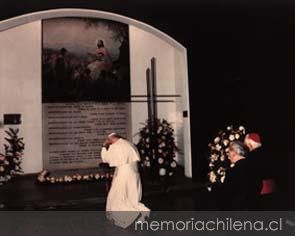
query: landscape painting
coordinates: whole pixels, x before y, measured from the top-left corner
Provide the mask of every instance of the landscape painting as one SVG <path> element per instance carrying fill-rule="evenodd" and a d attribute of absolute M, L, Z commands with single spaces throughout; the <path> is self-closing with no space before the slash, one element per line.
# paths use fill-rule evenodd
<path fill-rule="evenodd" d="M 130 100 L 129 38 L 128 25 L 112 21 L 87 18 L 57 18 L 42 21 L 43 36 L 42 65 L 42 103 L 49 103 L 79 102 L 84 101 L 113 102 L 125 102 Z"/>

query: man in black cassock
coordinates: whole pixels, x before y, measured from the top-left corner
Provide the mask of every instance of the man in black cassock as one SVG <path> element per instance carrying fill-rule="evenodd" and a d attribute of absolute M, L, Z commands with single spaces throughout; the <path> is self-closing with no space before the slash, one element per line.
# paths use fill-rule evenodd
<path fill-rule="evenodd" d="M 257 175 L 252 173 L 252 167 L 247 160 L 248 150 L 247 146 L 241 142 L 236 141 L 231 144 L 229 148 L 229 152 L 228 156 L 231 163 L 231 168 L 227 172 L 226 177 L 224 183 L 221 187 L 218 192 L 219 200 L 219 206 L 220 210 L 238 211 L 241 210 L 254 210 L 258 209 L 259 205 L 260 187 L 261 179 Z"/>
<path fill-rule="evenodd" d="M 249 152 L 247 160 L 251 169 L 252 175 L 256 175 L 260 180 L 259 186 L 261 198 L 261 203 L 260 201 L 261 206 L 258 210 L 269 210 L 268 208 L 272 207 L 273 195 L 276 189 L 275 181 L 274 180 L 276 173 L 275 167 L 277 167 L 272 156 L 267 155 L 267 154 L 262 146 L 261 138 L 260 138 L 259 134 L 255 133 L 250 133 L 245 136 L 244 143 L 248 148 L 250 152 Z"/>

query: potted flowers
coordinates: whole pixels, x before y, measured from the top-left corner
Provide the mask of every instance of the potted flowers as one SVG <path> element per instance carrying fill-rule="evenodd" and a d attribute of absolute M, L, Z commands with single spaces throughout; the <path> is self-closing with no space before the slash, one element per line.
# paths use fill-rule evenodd
<path fill-rule="evenodd" d="M 9 180 L 14 176 L 23 173 L 21 166 L 24 149 L 25 146 L 23 142 L 23 138 L 18 137 L 19 131 L 19 129 L 15 129 L 9 128 L 10 129 L 4 132 L 9 136 L 4 139 L 8 142 L 4 144 L 5 152 L 4 154 L 0 154 L 0 184 L 4 184 L 3 183 L 8 181 Z"/>
<path fill-rule="evenodd" d="M 175 159 L 178 149 L 175 143 L 174 130 L 169 122 L 166 120 L 157 119 L 153 122 L 149 120 L 145 123 L 143 128 L 139 131 L 140 138 L 137 147 L 141 157 L 141 166 L 144 172 L 148 174 L 148 175 L 152 175 L 153 179 L 164 178 L 166 179 L 175 175 L 177 166 L 177 163 Z"/>

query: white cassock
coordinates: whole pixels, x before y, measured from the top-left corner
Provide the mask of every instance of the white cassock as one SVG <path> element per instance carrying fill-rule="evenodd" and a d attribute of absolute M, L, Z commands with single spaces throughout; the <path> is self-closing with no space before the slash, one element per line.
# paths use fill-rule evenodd
<path fill-rule="evenodd" d="M 102 161 L 108 163 L 112 167 L 116 167 L 111 186 L 107 199 L 106 210 L 108 219 L 112 220 L 117 225 L 124 228 L 128 227 L 131 224 L 139 217 L 148 216 L 150 211 L 145 205 L 140 202 L 142 195 L 142 188 L 137 166 L 137 162 L 140 160 L 138 151 L 133 144 L 124 139 L 119 139 L 107 149 L 103 147 L 101 153 Z"/>

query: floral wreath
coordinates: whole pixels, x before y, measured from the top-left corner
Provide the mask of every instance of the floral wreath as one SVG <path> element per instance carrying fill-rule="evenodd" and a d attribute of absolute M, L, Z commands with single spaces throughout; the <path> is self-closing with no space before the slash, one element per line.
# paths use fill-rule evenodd
<path fill-rule="evenodd" d="M 208 183 L 207 187 L 208 191 L 212 191 L 216 186 L 220 186 L 224 182 L 228 168 L 230 168 L 230 162 L 228 158 L 228 154 L 229 148 L 230 143 L 234 141 L 239 141 L 243 142 L 246 132 L 244 126 L 235 127 L 232 125 L 227 127 L 225 131 L 223 130 L 219 131 L 215 137 L 214 137 L 213 141 L 209 143 L 208 148 L 209 146 L 209 164 Z"/>

